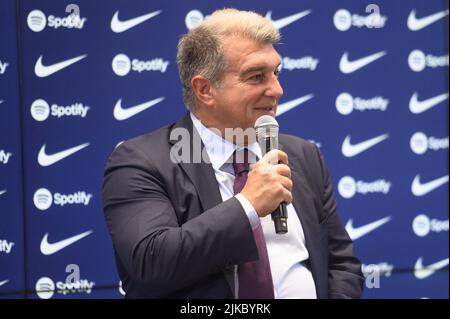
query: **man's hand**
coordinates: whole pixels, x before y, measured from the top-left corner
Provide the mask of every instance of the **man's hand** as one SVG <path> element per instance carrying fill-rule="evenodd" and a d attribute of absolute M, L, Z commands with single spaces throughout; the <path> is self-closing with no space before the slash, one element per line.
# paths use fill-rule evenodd
<path fill-rule="evenodd" d="M 254 165 L 253 169 L 249 172 L 247 180 L 245 185 L 241 192 L 249 201 L 253 206 L 260 217 L 264 217 L 274 211 L 283 201 L 288 204 L 292 202 L 292 196 L 291 192 L 292 188 L 291 171 L 288 165 L 288 158 L 287 154 L 279 150 L 272 150 L 266 154 L 263 158 Z"/>

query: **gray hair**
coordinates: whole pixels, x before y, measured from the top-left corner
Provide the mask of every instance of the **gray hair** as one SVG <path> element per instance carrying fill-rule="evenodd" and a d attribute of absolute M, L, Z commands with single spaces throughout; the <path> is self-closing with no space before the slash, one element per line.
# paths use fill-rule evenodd
<path fill-rule="evenodd" d="M 252 40 L 258 43 L 268 43 L 273 44 L 278 42 L 281 38 L 279 31 L 275 28 L 271 22 L 255 12 L 247 11 L 241 11 L 234 9 L 224 9 L 216 11 L 202 23 L 183 36 L 178 43 L 177 62 L 180 77 L 183 89 L 183 99 L 185 104 L 191 111 L 195 111 L 196 103 L 196 98 L 191 86 L 191 81 L 194 76 L 199 75 L 203 76 L 216 86 L 220 85 L 221 78 L 228 65 L 223 48 L 223 44 L 225 40 L 231 37 L 239 37 Z"/>

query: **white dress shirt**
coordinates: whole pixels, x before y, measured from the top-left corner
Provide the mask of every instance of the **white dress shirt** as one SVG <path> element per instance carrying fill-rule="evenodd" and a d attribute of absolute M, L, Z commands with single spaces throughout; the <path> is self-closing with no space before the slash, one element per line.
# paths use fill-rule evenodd
<path fill-rule="evenodd" d="M 243 147 L 238 147 L 234 144 L 224 139 L 206 127 L 191 113 L 191 118 L 195 128 L 199 134 L 205 147 L 215 173 L 221 195 L 223 201 L 235 196 L 243 207 L 253 229 L 260 223 L 262 227 L 267 247 L 274 288 L 274 295 L 276 299 L 287 298 L 312 299 L 317 298 L 315 286 L 311 272 L 302 262 L 306 261 L 309 257 L 305 244 L 303 228 L 296 212 L 292 204 L 287 205 L 288 219 L 288 234 L 276 234 L 273 222 L 270 215 L 260 219 L 252 205 L 242 194 L 234 195 L 233 187 L 235 177 L 232 162 L 233 153 L 242 151 Z M 253 155 L 260 159 L 263 155 L 257 142 L 246 146 L 249 151 L 249 158 Z M 238 288 L 238 276 L 235 270 L 235 283 Z M 250 163 L 250 169 L 254 166 Z"/>

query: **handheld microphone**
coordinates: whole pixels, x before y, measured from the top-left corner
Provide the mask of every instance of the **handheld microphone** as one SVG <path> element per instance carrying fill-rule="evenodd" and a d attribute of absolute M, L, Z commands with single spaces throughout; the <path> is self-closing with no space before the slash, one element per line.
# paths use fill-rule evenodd
<path fill-rule="evenodd" d="M 267 115 L 263 115 L 256 120 L 255 125 L 256 135 L 258 143 L 260 146 L 264 156 L 268 152 L 274 149 L 278 149 L 278 138 L 279 126 L 277 122 L 274 117 Z M 278 208 L 271 214 L 274 223 L 276 234 L 283 234 L 288 232 L 287 221 L 287 217 L 288 219 L 286 204 L 285 202 L 281 202 Z"/>

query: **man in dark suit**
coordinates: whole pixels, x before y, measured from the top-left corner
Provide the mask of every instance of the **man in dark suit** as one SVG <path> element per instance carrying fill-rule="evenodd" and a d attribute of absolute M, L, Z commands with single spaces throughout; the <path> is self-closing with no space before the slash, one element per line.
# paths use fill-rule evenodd
<path fill-rule="evenodd" d="M 273 46 L 281 37 L 271 23 L 255 13 L 226 9 L 216 12 L 182 38 L 179 44 L 177 59 L 183 90 L 183 98 L 190 112 L 176 123 L 125 142 L 113 152 L 106 166 L 103 191 L 105 217 L 113 241 L 119 273 L 127 298 L 357 298 L 361 297 L 363 280 L 359 260 L 354 256 L 352 242 L 339 220 L 331 181 L 322 156 L 316 146 L 299 138 L 281 134 L 279 138 L 280 148 L 264 155 L 251 134 L 234 134 L 253 128 L 256 119 L 263 115 L 275 116 L 278 102 L 283 92 L 278 80 L 278 71 L 281 61 Z M 282 202 L 287 203 L 289 233 L 276 235 L 270 215 Z"/>

